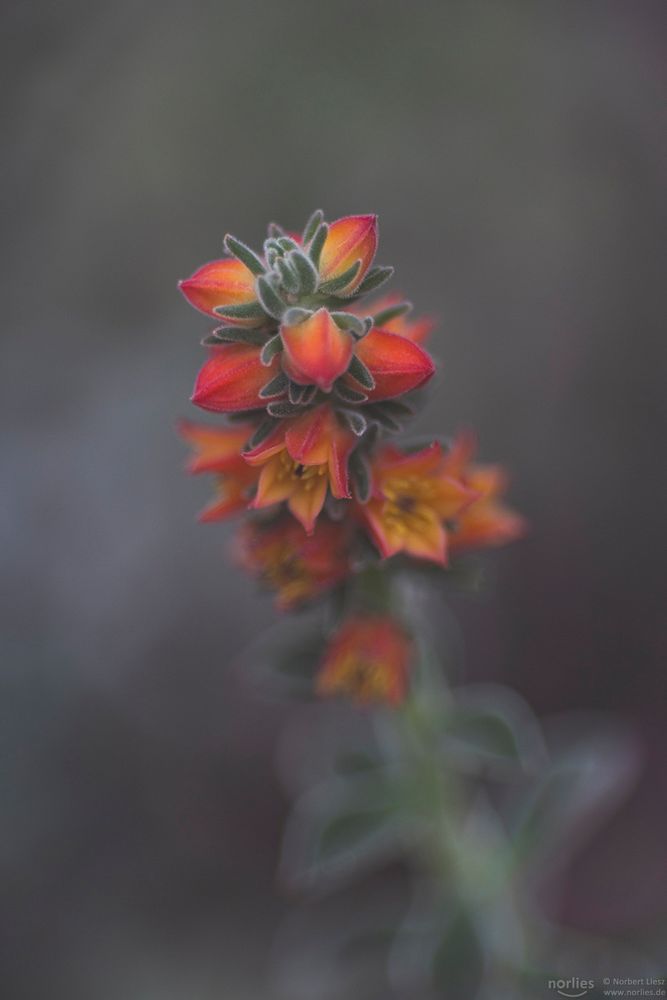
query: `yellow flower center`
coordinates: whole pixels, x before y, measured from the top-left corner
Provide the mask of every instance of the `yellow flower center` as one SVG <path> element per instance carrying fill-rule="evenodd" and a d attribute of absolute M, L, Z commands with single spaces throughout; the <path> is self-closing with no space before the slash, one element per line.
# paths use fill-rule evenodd
<path fill-rule="evenodd" d="M 437 494 L 437 484 L 429 479 L 412 476 L 404 477 L 392 477 L 382 488 L 384 499 L 382 518 L 387 530 L 393 532 L 402 537 L 409 534 L 419 534 L 433 523 L 433 501 Z"/>
<path fill-rule="evenodd" d="M 386 696 L 390 688 L 391 680 L 390 672 L 382 661 L 362 659 L 357 652 L 351 652 L 342 657 L 336 667 L 336 686 L 338 690 L 355 697 L 362 701 L 382 699 Z"/>
<path fill-rule="evenodd" d="M 315 488 L 318 478 L 327 474 L 328 468 L 326 464 L 312 465 L 307 466 L 294 461 L 285 449 L 279 454 L 280 461 L 276 473 L 276 481 L 280 483 L 287 481 L 298 482 L 303 490 L 308 492 Z"/>

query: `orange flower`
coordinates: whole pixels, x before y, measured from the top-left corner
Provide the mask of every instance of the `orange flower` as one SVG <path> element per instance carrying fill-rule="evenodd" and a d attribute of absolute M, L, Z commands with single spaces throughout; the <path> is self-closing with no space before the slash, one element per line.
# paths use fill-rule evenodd
<path fill-rule="evenodd" d="M 327 309 L 321 308 L 306 320 L 296 325 L 281 327 L 281 337 L 284 347 L 283 368 L 292 380 L 303 385 L 316 385 L 325 392 L 331 391 L 334 381 L 347 370 L 353 354 L 354 340 L 349 332 L 341 330 L 335 323 Z"/>
<path fill-rule="evenodd" d="M 257 494 L 251 506 L 258 509 L 286 500 L 290 510 L 308 533 L 312 533 L 317 518 L 325 502 L 328 486 L 335 498 L 350 498 L 347 465 L 349 456 L 356 442 L 354 435 L 342 425 L 328 404 L 323 404 L 293 419 L 282 420 L 271 435 L 243 457 L 252 465 L 262 465 Z"/>
<path fill-rule="evenodd" d="M 396 705 L 404 700 L 407 688 L 408 668 L 411 650 L 410 642 L 404 631 L 392 618 L 385 616 L 370 616 L 349 618 L 335 635 L 328 645 L 317 680 L 317 690 L 320 695 L 343 695 L 349 697 L 358 704 L 385 703 Z"/>
<path fill-rule="evenodd" d="M 212 348 L 210 358 L 202 367 L 197 378 L 191 402 L 204 409 L 220 412 L 243 411 L 266 406 L 266 399 L 259 397 L 259 391 L 279 370 L 279 360 L 275 356 L 268 367 L 260 361 L 260 349 L 256 346 L 239 343 L 231 343 Z"/>
<path fill-rule="evenodd" d="M 258 473 L 244 461 L 240 451 L 253 429 L 253 424 L 243 424 L 219 428 L 182 421 L 178 427 L 182 437 L 194 447 L 195 453 L 188 465 L 188 472 L 195 474 L 207 472 L 217 473 L 217 497 L 199 514 L 198 519 L 203 522 L 222 520 L 248 507 L 250 494 L 257 483 Z"/>
<path fill-rule="evenodd" d="M 255 278 L 251 271 L 239 259 L 227 258 L 213 261 L 202 266 L 189 278 L 179 282 L 180 290 L 191 305 L 208 315 L 218 318 L 223 314 L 224 307 L 246 305 L 256 301 Z M 246 326 L 257 326 L 257 316 L 244 319 L 227 317 L 226 322 Z"/>
<path fill-rule="evenodd" d="M 412 454 L 404 454 L 395 448 L 388 448 L 379 454 L 372 465 L 373 491 L 371 498 L 366 504 L 358 506 L 358 511 L 383 557 L 389 557 L 399 552 L 445 565 L 447 553 L 447 535 L 444 523 L 459 515 L 476 497 L 476 493 L 460 480 L 447 473 L 440 444 L 435 443 L 423 450 Z"/>
<path fill-rule="evenodd" d="M 367 392 L 370 401 L 379 401 L 399 396 L 419 387 L 431 378 L 435 370 L 434 362 L 430 356 L 423 348 L 400 335 L 375 327 L 356 345 L 355 353 L 370 371 L 375 382 L 375 388 Z M 350 375 L 345 378 L 349 381 Z"/>
<path fill-rule="evenodd" d="M 471 461 L 477 449 L 474 435 L 465 431 L 457 437 L 445 458 L 445 468 L 448 474 L 459 477 L 477 494 L 477 498 L 455 518 L 449 529 L 450 550 L 457 554 L 471 549 L 500 546 L 522 537 L 527 529 L 526 519 L 499 501 L 507 488 L 507 475 L 499 465 L 474 465 Z"/>
<path fill-rule="evenodd" d="M 243 525 L 239 538 L 238 553 L 243 567 L 276 593 L 276 604 L 282 610 L 288 610 L 321 596 L 343 579 L 350 571 L 348 548 L 349 527 L 343 523 L 321 518 L 312 534 L 307 535 L 302 526 L 289 515 L 284 514 L 277 520 L 265 526 L 252 521 Z"/>
<path fill-rule="evenodd" d="M 321 279 L 325 282 L 340 277 L 359 260 L 360 266 L 356 274 L 342 288 L 337 290 L 337 294 L 352 293 L 358 286 L 367 272 L 375 256 L 378 240 L 376 215 L 361 215 L 341 218 L 330 224 L 327 236 L 320 255 L 319 267 Z"/>

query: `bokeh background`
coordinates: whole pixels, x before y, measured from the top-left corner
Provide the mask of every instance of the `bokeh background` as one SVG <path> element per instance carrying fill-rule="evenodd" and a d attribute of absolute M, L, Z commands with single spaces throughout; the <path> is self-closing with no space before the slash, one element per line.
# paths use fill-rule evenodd
<path fill-rule="evenodd" d="M 433 345 L 444 369 L 420 426 L 450 432 L 465 424 L 478 428 L 483 457 L 501 460 L 513 471 L 513 501 L 532 521 L 531 538 L 489 559 L 492 583 L 487 597 L 458 601 L 469 676 L 516 686 L 541 716 L 570 709 L 611 710 L 640 740 L 643 772 L 633 794 L 563 874 L 558 916 L 574 925 L 621 935 L 654 934 L 664 916 L 667 827 L 665 784 L 665 413 L 661 236 L 665 165 L 660 130 L 665 74 L 664 3 L 634 0 L 515 2 L 268 2 L 143 0 L 24 2 L 3 7 L 3 308 L 2 693 L 0 853 L 4 954 L 0 990 L 5 998 L 89 1000 L 273 1000 L 268 955 L 289 900 L 275 883 L 278 842 L 288 802 L 275 773 L 274 750 L 289 707 L 257 695 L 232 664 L 248 639 L 275 619 L 269 601 L 235 570 L 225 553 L 229 529 L 194 524 L 208 485 L 182 476 L 184 451 L 174 421 L 193 412 L 188 400 L 208 324 L 179 298 L 175 281 L 220 252 L 225 231 L 258 245 L 269 219 L 297 229 L 315 206 L 329 214 L 380 213 L 382 263 L 392 263 L 417 307 L 442 318 Z"/>

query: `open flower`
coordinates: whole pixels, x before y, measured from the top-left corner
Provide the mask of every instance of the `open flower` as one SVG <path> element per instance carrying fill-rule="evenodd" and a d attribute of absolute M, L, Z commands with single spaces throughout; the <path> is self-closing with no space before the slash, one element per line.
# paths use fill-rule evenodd
<path fill-rule="evenodd" d="M 319 263 L 320 278 L 325 282 L 341 277 L 359 261 L 360 265 L 357 271 L 343 287 L 337 290 L 337 294 L 350 294 L 358 287 L 368 270 L 375 256 L 378 241 L 377 226 L 377 215 L 360 215 L 341 218 L 330 224 L 327 236 L 321 251 Z"/>
<path fill-rule="evenodd" d="M 471 462 L 477 449 L 474 434 L 463 432 L 457 437 L 445 458 L 445 469 L 448 474 L 459 477 L 477 495 L 476 499 L 457 516 L 449 527 L 450 550 L 455 553 L 486 547 L 502 546 L 526 534 L 527 526 L 525 519 L 500 501 L 507 488 L 507 476 L 505 470 L 497 465 L 478 465 Z"/>
<path fill-rule="evenodd" d="M 328 644 L 317 680 L 317 692 L 322 695 L 343 695 L 362 705 L 376 702 L 396 705 L 403 701 L 406 695 L 411 646 L 410 641 L 404 631 L 391 617 L 379 615 L 349 618 Z"/>
<path fill-rule="evenodd" d="M 387 448 L 378 455 L 372 465 L 373 491 L 369 502 L 358 505 L 358 512 L 383 557 L 387 558 L 399 552 L 445 565 L 447 553 L 447 535 L 445 523 L 459 515 L 478 495 L 460 479 L 448 474 L 440 445 L 435 443 L 419 452 L 405 454 L 393 447 Z"/>
<path fill-rule="evenodd" d="M 242 527 L 238 540 L 238 554 L 242 566 L 276 594 L 276 604 L 282 610 L 288 610 L 320 597 L 343 579 L 350 571 L 349 546 L 349 525 L 321 518 L 312 534 L 306 534 L 302 526 L 288 514 L 284 514 L 267 525 L 252 520 Z"/>
<path fill-rule="evenodd" d="M 189 278 L 179 282 L 180 290 L 191 305 L 208 315 L 218 318 L 223 315 L 225 306 L 236 307 L 256 302 L 254 274 L 242 262 L 234 258 L 226 258 L 213 261 L 202 266 Z M 257 316 L 245 318 L 229 316 L 227 322 L 244 326 L 257 326 Z"/>
<path fill-rule="evenodd" d="M 215 473 L 217 494 L 213 501 L 200 513 L 198 519 L 203 522 L 223 520 L 247 508 L 251 494 L 257 484 L 258 472 L 246 463 L 240 451 L 254 428 L 252 424 L 243 424 L 217 428 L 181 420 L 179 427 L 180 435 L 195 449 L 187 467 L 191 474 Z"/>
<path fill-rule="evenodd" d="M 337 499 L 349 498 L 348 458 L 356 442 L 354 435 L 340 423 L 334 411 L 325 403 L 295 418 L 279 422 L 274 432 L 252 450 L 245 452 L 245 460 L 253 466 L 262 466 L 257 493 L 251 507 L 258 509 L 286 500 L 290 510 L 309 534 L 313 531 L 316 520 L 324 505 L 328 488 Z"/>

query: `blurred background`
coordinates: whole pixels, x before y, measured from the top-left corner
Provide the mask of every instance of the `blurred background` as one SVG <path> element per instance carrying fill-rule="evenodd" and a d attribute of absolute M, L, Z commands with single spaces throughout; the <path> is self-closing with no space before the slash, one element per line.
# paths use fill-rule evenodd
<path fill-rule="evenodd" d="M 665 407 L 660 254 L 665 165 L 660 135 L 665 70 L 664 3 L 605 0 L 540 2 L 300 2 L 116 0 L 115 4 L 24 2 L 4 7 L 4 231 L 2 599 L 0 862 L 4 951 L 0 989 L 5 998 L 89 1000 L 273 1000 L 268 955 L 289 901 L 274 877 L 287 799 L 276 774 L 273 753 L 290 707 L 260 696 L 232 666 L 243 646 L 276 616 L 225 554 L 231 530 L 194 523 L 210 484 L 182 476 L 185 450 L 174 431 L 177 417 L 196 415 L 188 400 L 209 325 L 178 296 L 175 282 L 221 252 L 225 231 L 260 246 L 269 219 L 297 229 L 316 206 L 329 216 L 376 211 L 382 224 L 379 262 L 396 265 L 400 290 L 442 322 L 431 344 L 444 369 L 419 426 L 447 433 L 472 424 L 479 432 L 482 458 L 503 461 L 513 473 L 512 500 L 532 521 L 531 538 L 487 558 L 493 583 L 485 598 L 457 599 L 468 677 L 511 684 L 544 716 L 570 709 L 612 710 L 641 743 L 642 771 L 635 791 L 561 876 L 557 916 L 569 924 L 613 935 L 652 933 L 664 914 L 667 829 L 665 701 Z"/>

